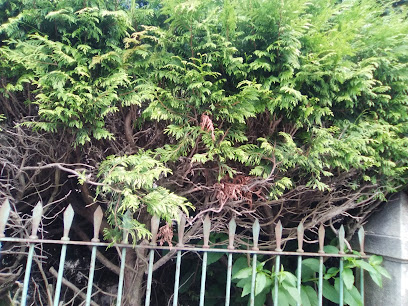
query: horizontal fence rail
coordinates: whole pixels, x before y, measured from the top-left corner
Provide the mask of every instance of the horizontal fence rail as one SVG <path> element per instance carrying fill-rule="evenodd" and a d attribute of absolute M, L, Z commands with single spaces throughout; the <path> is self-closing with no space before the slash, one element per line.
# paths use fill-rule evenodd
<path fill-rule="evenodd" d="M 116 302 L 117 306 L 122 305 L 122 300 L 124 285 L 125 266 L 127 250 L 131 248 L 149 249 L 145 302 L 145 306 L 149 306 L 151 302 L 150 296 L 152 288 L 153 266 L 156 250 L 171 250 L 176 252 L 176 260 L 173 299 L 173 306 L 178 305 L 182 256 L 186 252 L 197 252 L 202 254 L 200 290 L 199 295 L 199 306 L 205 305 L 206 280 L 207 272 L 207 261 L 209 253 L 225 253 L 227 257 L 227 262 L 225 292 L 225 306 L 231 305 L 231 295 L 233 254 L 246 254 L 252 257 L 250 296 L 249 305 L 253 306 L 255 302 L 257 279 L 257 258 L 261 255 L 274 256 L 274 287 L 272 294 L 274 305 L 279 305 L 279 273 L 281 269 L 281 256 L 292 256 L 297 259 L 296 283 L 299 296 L 301 295 L 302 277 L 302 259 L 312 257 L 317 258 L 319 263 L 317 287 L 318 306 L 323 305 L 324 258 L 339 258 L 339 305 L 344 305 L 344 258 L 368 259 L 364 251 L 364 229 L 362 228 L 358 231 L 359 245 L 360 250 L 358 254 L 345 253 L 345 231 L 342 225 L 338 232 L 339 248 L 340 252 L 337 254 L 324 252 L 325 227 L 321 224 L 318 230 L 318 240 L 319 248 L 318 252 L 307 252 L 303 251 L 304 233 L 303 223 L 297 227 L 297 251 L 283 251 L 282 246 L 282 225 L 279 220 L 275 227 L 276 250 L 260 250 L 258 244 L 260 232 L 260 225 L 257 218 L 252 227 L 252 249 L 237 249 L 234 244 L 237 226 L 233 218 L 229 223 L 228 248 L 220 248 L 210 247 L 209 242 L 211 227 L 211 221 L 208 214 L 203 221 L 203 246 L 182 244 L 186 222 L 185 218 L 181 215 L 178 224 L 178 242 L 176 246 L 159 246 L 156 241 L 160 221 L 158 217 L 154 216 L 151 222 L 152 241 L 148 244 L 131 245 L 128 240 L 128 233 L 124 232 L 122 243 L 113 244 L 100 241 L 99 234 L 103 216 L 102 208 L 98 207 L 94 214 L 94 236 L 89 242 L 83 241 L 70 241 L 69 234 L 74 217 L 74 211 L 70 205 L 65 209 L 63 217 L 64 224 L 63 237 L 59 240 L 39 239 L 37 234 L 42 217 L 42 203 L 40 202 L 34 207 L 31 219 L 31 235 L 27 238 L 5 237 L 6 224 L 10 213 L 10 203 L 6 199 L 0 207 L 0 256 L 6 252 L 2 250 L 2 242 L 12 242 L 22 244 L 27 244 L 29 249 L 26 264 L 20 305 L 26 306 L 33 259 L 35 254 L 35 245 L 40 244 L 47 244 L 62 245 L 53 302 L 54 306 L 60 305 L 60 295 L 63 282 L 64 268 L 67 248 L 73 245 L 91 247 L 91 254 L 86 295 L 84 295 L 85 305 L 96 305 L 92 300 L 92 296 L 97 248 L 112 246 L 121 249 L 119 281 Z M 361 267 L 359 273 L 360 293 L 364 305 L 364 271 Z M 297 305 L 301 305 L 298 301 Z"/>

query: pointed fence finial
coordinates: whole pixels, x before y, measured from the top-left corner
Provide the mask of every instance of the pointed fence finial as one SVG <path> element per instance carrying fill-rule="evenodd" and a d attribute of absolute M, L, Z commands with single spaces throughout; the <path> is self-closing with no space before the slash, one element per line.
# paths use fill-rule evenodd
<path fill-rule="evenodd" d="M 280 252 L 282 251 L 281 247 L 282 231 L 282 225 L 280 220 L 279 220 L 275 227 L 275 233 L 276 243 L 276 247 L 275 251 Z"/>
<path fill-rule="evenodd" d="M 297 233 L 298 247 L 297 252 L 301 253 L 305 251 L 303 249 L 304 231 L 304 226 L 302 221 L 298 226 L 297 229 Z"/>
<path fill-rule="evenodd" d="M 228 249 L 233 250 L 234 248 L 234 243 L 236 228 L 236 223 L 234 218 L 230 220 L 229 225 L 229 242 Z"/>
<path fill-rule="evenodd" d="M 210 215 L 207 215 L 204 220 L 203 223 L 203 229 L 204 241 L 203 248 L 209 248 L 209 238 L 211 226 L 211 222 L 209 216 Z"/>
<path fill-rule="evenodd" d="M 339 231 L 339 254 L 344 254 L 345 240 L 345 234 L 344 227 L 342 224 Z"/>
<path fill-rule="evenodd" d="M 99 234 L 102 221 L 103 217 L 103 212 L 100 206 L 98 206 L 94 213 L 94 236 L 91 241 L 94 242 L 99 242 Z"/>
<path fill-rule="evenodd" d="M 319 253 L 325 253 L 324 250 L 325 231 L 323 224 L 321 224 L 318 231 L 319 247 Z"/>
<path fill-rule="evenodd" d="M 8 218 L 9 218 L 10 208 L 10 204 L 8 199 L 6 199 L 3 203 L 0 209 L 0 238 L 6 237 L 4 233 Z"/>
<path fill-rule="evenodd" d="M 184 215 L 185 214 L 180 213 L 179 217 L 178 228 L 178 240 L 177 247 L 183 247 L 184 245 L 183 241 L 184 237 L 185 226 L 186 224 L 186 219 Z"/>
<path fill-rule="evenodd" d="M 258 251 L 259 250 L 258 245 L 260 230 L 260 226 L 258 218 L 257 220 L 256 218 L 254 223 L 253 224 L 253 228 L 252 226 L 253 232 L 253 245 L 252 250 Z"/>
<path fill-rule="evenodd" d="M 361 227 L 358 232 L 358 235 L 360 247 L 360 254 L 364 256 L 365 255 L 366 255 L 364 251 L 365 237 L 365 232 L 363 227 Z"/>
<path fill-rule="evenodd" d="M 157 235 L 160 223 L 160 218 L 156 215 L 154 215 L 151 219 L 151 230 L 152 238 L 151 245 L 157 246 Z"/>
<path fill-rule="evenodd" d="M 63 237 L 62 236 L 61 240 L 70 240 L 69 236 L 69 232 L 73 221 L 74 215 L 74 211 L 71 205 L 71 203 L 65 210 L 64 214 L 63 215 L 64 226 Z"/>
<path fill-rule="evenodd" d="M 30 237 L 28 238 L 32 239 L 36 239 L 38 238 L 37 234 L 42 215 L 43 209 L 43 207 L 41 201 L 39 201 L 35 207 L 34 206 L 32 217 L 32 232 Z"/>

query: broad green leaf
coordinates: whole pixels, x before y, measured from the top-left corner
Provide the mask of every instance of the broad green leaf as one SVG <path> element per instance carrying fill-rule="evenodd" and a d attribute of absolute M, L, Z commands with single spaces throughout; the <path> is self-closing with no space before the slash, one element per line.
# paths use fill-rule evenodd
<path fill-rule="evenodd" d="M 313 258 L 307 258 L 309 259 L 304 259 L 302 262 L 302 270 L 306 267 L 313 271 L 314 272 L 319 272 L 319 259 Z M 325 272 L 325 267 L 323 267 L 323 268 Z"/>
<path fill-rule="evenodd" d="M 354 282 L 354 276 L 353 271 L 349 268 L 345 268 L 342 273 L 343 281 L 347 288 L 348 289 L 350 290 L 353 286 Z"/>
<path fill-rule="evenodd" d="M 247 284 L 245 283 L 249 283 L 247 282 L 251 283 L 252 278 L 250 275 L 249 277 L 241 279 L 238 281 L 236 286 L 242 288 Z"/>
<path fill-rule="evenodd" d="M 285 291 L 282 287 L 278 287 L 278 301 L 275 301 L 274 291 L 274 287 L 272 287 L 271 293 L 272 291 L 272 296 L 274 303 L 274 305 L 285 306 L 290 306 L 288 298 L 286 295 L 286 289 Z"/>
<path fill-rule="evenodd" d="M 248 267 L 248 261 L 246 257 L 247 256 L 240 256 L 234 263 L 232 269 L 232 278 L 234 279 L 235 274 L 239 271 L 243 269 Z"/>
<path fill-rule="evenodd" d="M 265 291 L 255 296 L 254 306 L 264 306 L 265 304 L 266 299 L 268 291 Z M 248 305 L 250 305 L 250 298 L 248 301 Z"/>
<path fill-rule="evenodd" d="M 241 296 L 242 297 L 243 297 L 249 294 L 251 290 L 251 281 L 247 281 L 249 282 L 246 282 L 243 288 L 243 290 Z"/>
<path fill-rule="evenodd" d="M 356 260 L 356 265 L 371 273 L 372 271 L 372 273 L 376 273 L 377 272 L 374 267 L 370 265 L 370 264 L 363 260 Z"/>
<path fill-rule="evenodd" d="M 308 298 L 308 300 L 311 306 L 315 306 L 318 305 L 318 299 L 317 292 L 310 286 L 303 286 L 302 284 L 301 289 L 301 294 L 306 294 Z M 303 297 L 302 300 L 303 302 Z"/>
<path fill-rule="evenodd" d="M 339 303 L 339 294 L 337 290 L 331 285 L 330 284 L 327 280 L 323 280 L 323 296 L 327 299 L 335 303 Z"/>
<path fill-rule="evenodd" d="M 256 281 L 255 294 L 256 295 L 260 294 L 261 292 L 272 285 L 272 281 L 265 273 L 259 272 L 261 273 L 257 273 L 256 277 Z"/>
<path fill-rule="evenodd" d="M 264 266 L 266 263 L 266 261 L 262 261 L 264 262 L 257 262 L 257 271 L 262 271 Z"/>
<path fill-rule="evenodd" d="M 299 293 L 298 288 L 292 286 L 286 285 L 288 284 L 283 283 L 283 288 L 289 293 L 290 297 L 294 299 L 297 303 L 301 304 L 301 297 Z"/>
<path fill-rule="evenodd" d="M 252 274 L 252 267 L 249 267 L 245 268 L 237 272 L 233 277 L 233 278 L 238 279 L 242 279 L 246 278 Z"/>
<path fill-rule="evenodd" d="M 382 287 L 382 278 L 381 274 L 377 271 L 373 272 L 369 272 L 370 276 L 375 283 L 380 287 Z"/>
<path fill-rule="evenodd" d="M 343 287 L 343 294 L 344 302 L 349 305 L 352 306 L 362 306 L 361 296 L 360 295 L 357 289 L 353 286 L 352 286 L 351 290 L 347 289 L 347 287 Z M 334 286 L 337 292 L 340 292 L 340 279 L 338 278 L 335 279 L 335 284 Z M 352 294 L 351 292 L 352 290 Z"/>
<path fill-rule="evenodd" d="M 375 255 L 371 255 L 369 259 L 369 263 L 372 265 L 380 265 L 383 261 L 383 257 L 381 256 Z"/>
<path fill-rule="evenodd" d="M 339 249 L 336 247 L 331 245 L 327 245 L 325 246 L 324 247 L 324 252 L 330 254 L 337 254 L 339 253 Z"/>
<path fill-rule="evenodd" d="M 327 270 L 328 271 L 324 274 L 324 278 L 327 279 L 329 279 L 336 275 L 339 271 L 339 269 L 335 267 L 332 267 Z"/>
<path fill-rule="evenodd" d="M 282 281 L 282 283 L 285 283 L 291 286 L 296 287 L 297 281 L 297 277 L 291 273 L 287 271 L 283 271 L 278 275 L 281 277 Z"/>
<path fill-rule="evenodd" d="M 300 295 L 302 304 L 300 305 L 305 306 L 312 306 L 311 301 L 310 303 L 309 297 L 306 292 L 304 288 L 304 286 L 302 286 L 301 289 Z"/>
<path fill-rule="evenodd" d="M 224 253 L 210 252 L 208 252 L 207 255 L 207 265 L 211 265 L 213 263 L 217 262 L 220 258 L 224 256 Z"/>
<path fill-rule="evenodd" d="M 346 303 L 348 301 L 346 300 L 353 299 L 356 303 L 356 305 L 363 305 L 362 298 L 360 293 L 356 287 L 355 286 L 351 286 L 353 287 L 349 290 L 347 289 L 345 293 L 346 294 L 345 299 Z"/>
<path fill-rule="evenodd" d="M 319 271 L 319 260 L 314 258 L 309 258 L 302 261 L 302 279 L 303 281 L 307 281 L 316 277 L 316 273 L 320 272 Z M 323 272 L 326 271 L 326 268 L 324 264 L 323 265 Z"/>
<path fill-rule="evenodd" d="M 385 268 L 381 266 L 376 266 L 374 267 L 379 273 L 380 271 L 380 274 L 389 279 L 391 279 L 391 276 Z"/>

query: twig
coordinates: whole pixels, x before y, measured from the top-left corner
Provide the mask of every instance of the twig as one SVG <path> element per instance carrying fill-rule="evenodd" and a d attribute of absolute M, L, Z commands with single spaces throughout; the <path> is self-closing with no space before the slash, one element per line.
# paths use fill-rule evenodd
<path fill-rule="evenodd" d="M 83 299 L 86 300 L 86 294 L 81 291 L 83 290 L 81 290 L 73 284 L 63 277 L 62 280 L 62 284 L 63 284 L 73 291 L 79 296 Z M 58 273 L 52 266 L 49 270 L 52 275 L 56 278 L 58 277 Z M 100 306 L 100 305 L 92 301 L 91 300 L 91 305 L 96 306 Z"/>
<path fill-rule="evenodd" d="M 40 261 L 36 258 L 34 258 L 34 262 L 35 261 L 40 272 L 42 276 L 43 280 L 45 284 L 45 289 L 47 293 L 47 300 L 49 306 L 53 305 L 52 299 L 52 295 L 49 289 L 49 284 L 47 278 L 43 269 Z"/>
<path fill-rule="evenodd" d="M 40 170 L 52 168 L 57 168 L 61 170 L 72 174 L 77 177 L 81 177 L 83 176 L 81 173 L 69 168 L 66 167 L 69 166 L 76 166 L 76 164 L 71 164 L 55 163 L 51 163 L 49 164 L 42 165 L 36 166 L 29 166 L 21 167 L 22 172 L 23 171 L 32 170 Z M 87 178 L 83 181 L 85 182 L 92 185 L 99 186 L 105 186 L 105 184 L 100 183 L 92 181 Z M 85 165 L 89 168 L 93 167 L 89 166 Z M 84 166 L 83 163 L 79 165 Z"/>

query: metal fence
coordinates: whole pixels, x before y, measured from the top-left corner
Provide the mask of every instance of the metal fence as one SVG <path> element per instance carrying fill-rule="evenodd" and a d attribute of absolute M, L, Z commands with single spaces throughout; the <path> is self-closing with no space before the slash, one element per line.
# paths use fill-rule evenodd
<path fill-rule="evenodd" d="M 273 298 L 275 305 L 279 305 L 278 282 L 278 274 L 281 269 L 281 256 L 292 256 L 297 257 L 297 288 L 300 295 L 302 268 L 302 259 L 308 257 L 319 258 L 319 264 L 317 293 L 319 306 L 323 305 L 323 271 L 324 259 L 330 257 L 339 259 L 339 306 L 344 304 L 343 264 L 346 257 L 366 260 L 369 257 L 364 254 L 364 231 L 362 227 L 358 233 L 360 249 L 358 254 L 344 253 L 345 245 L 345 234 L 343 226 L 339 229 L 339 254 L 328 254 L 324 252 L 325 229 L 322 224 L 318 231 L 319 252 L 307 252 L 303 251 L 304 233 L 303 223 L 297 227 L 297 248 L 296 252 L 283 251 L 282 247 L 282 226 L 280 220 L 275 227 L 276 247 L 274 251 L 259 250 L 258 243 L 260 232 L 260 226 L 258 220 L 253 223 L 252 230 L 252 248 L 246 250 L 234 248 L 234 242 L 236 231 L 236 222 L 232 219 L 229 223 L 229 243 L 226 249 L 210 247 L 209 242 L 211 227 L 211 222 L 208 216 L 203 220 L 203 246 L 183 245 L 184 230 L 186 221 L 183 217 L 178 223 L 178 244 L 174 246 L 157 246 L 156 239 L 160 220 L 156 217 L 152 218 L 151 226 L 152 240 L 149 245 L 137 245 L 129 244 L 127 234 L 124 235 L 122 243 L 113 245 L 121 249 L 119 282 L 116 302 L 118 306 L 122 304 L 122 300 L 125 269 L 126 254 L 129 248 L 150 249 L 149 253 L 145 305 L 149 306 L 151 302 L 150 298 L 152 285 L 153 264 L 155 260 L 155 250 L 177 250 L 174 285 L 173 306 L 178 305 L 178 293 L 180 285 L 180 270 L 183 252 L 198 252 L 202 253 L 201 285 L 199 301 L 200 306 L 204 305 L 206 284 L 207 266 L 207 257 L 210 252 L 225 253 L 228 258 L 228 264 L 226 272 L 227 278 L 225 292 L 225 305 L 230 305 L 231 286 L 232 280 L 233 254 L 247 254 L 252 257 L 252 275 L 250 291 L 250 305 L 253 306 L 255 301 L 257 266 L 257 256 L 262 255 L 274 256 L 275 263 L 274 267 L 275 271 Z M 71 245 L 79 245 L 92 246 L 88 281 L 85 302 L 87 306 L 92 304 L 93 284 L 97 248 L 112 245 L 108 243 L 100 242 L 99 234 L 103 213 L 100 207 L 94 212 L 94 236 L 90 242 L 80 241 L 70 241 L 69 233 L 74 216 L 74 212 L 70 204 L 66 209 L 63 216 L 64 227 L 62 240 L 53 240 L 39 239 L 37 235 L 42 216 L 42 203 L 38 203 L 33 210 L 31 235 L 26 239 L 21 238 L 5 237 L 4 233 L 10 210 L 9 203 L 7 199 L 0 208 L 0 252 L 2 247 L 1 242 L 11 242 L 29 245 L 20 305 L 25 306 L 27 302 L 27 296 L 34 251 L 36 244 L 62 244 L 56 286 L 54 292 L 53 306 L 59 306 L 61 287 L 63 283 L 64 266 L 67 248 Z M 364 302 L 364 272 L 362 268 L 354 273 L 359 273 L 360 293 Z"/>

